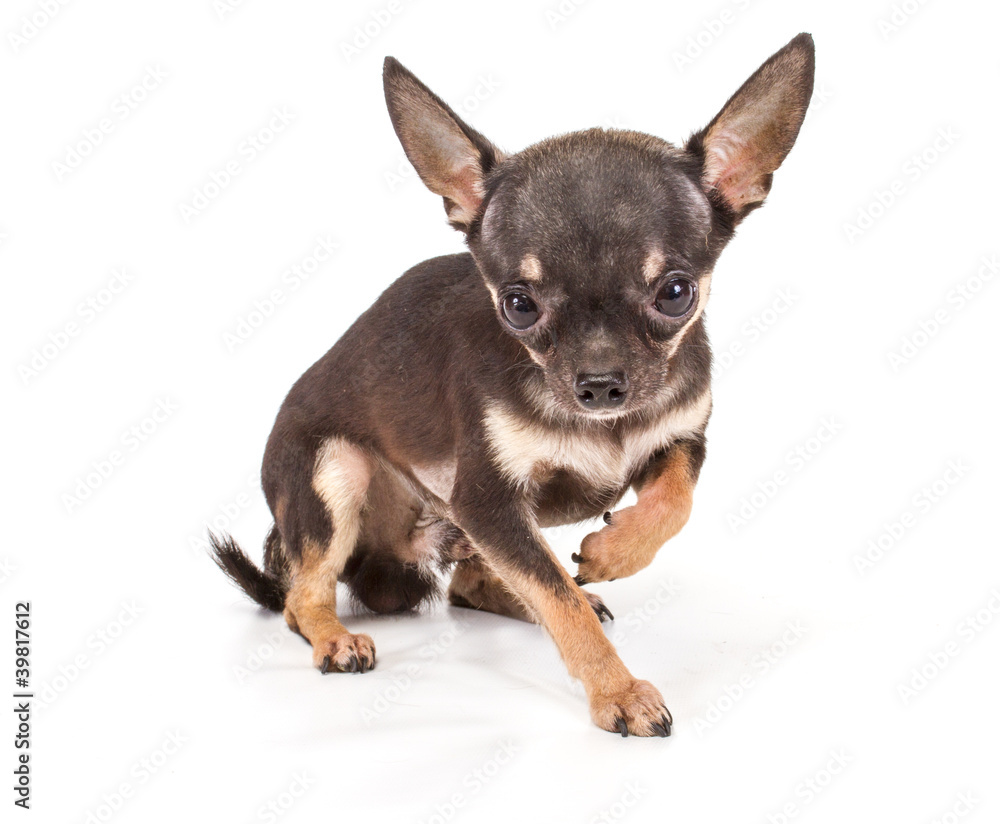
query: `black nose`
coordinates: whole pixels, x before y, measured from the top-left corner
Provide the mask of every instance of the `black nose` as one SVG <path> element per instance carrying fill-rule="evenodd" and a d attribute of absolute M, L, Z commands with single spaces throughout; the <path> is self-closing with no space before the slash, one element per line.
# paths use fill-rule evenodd
<path fill-rule="evenodd" d="M 628 380 L 625 374 L 620 372 L 603 374 L 581 374 L 577 376 L 574 386 L 578 401 L 585 407 L 591 409 L 609 408 L 621 405 L 624 401 L 628 390 Z"/>

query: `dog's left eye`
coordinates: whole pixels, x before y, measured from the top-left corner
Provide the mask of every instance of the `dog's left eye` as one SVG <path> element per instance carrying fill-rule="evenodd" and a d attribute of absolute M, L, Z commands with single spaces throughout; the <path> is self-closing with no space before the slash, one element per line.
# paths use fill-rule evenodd
<path fill-rule="evenodd" d="M 661 287 L 656 296 L 654 304 L 657 310 L 663 315 L 673 318 L 680 318 L 690 311 L 695 302 L 696 294 L 696 287 L 694 283 L 686 278 L 673 278 Z"/>
<path fill-rule="evenodd" d="M 521 293 L 511 293 L 504 297 L 501 306 L 503 315 L 507 322 L 515 329 L 521 331 L 528 329 L 536 323 L 540 314 L 538 307 L 528 295 Z"/>

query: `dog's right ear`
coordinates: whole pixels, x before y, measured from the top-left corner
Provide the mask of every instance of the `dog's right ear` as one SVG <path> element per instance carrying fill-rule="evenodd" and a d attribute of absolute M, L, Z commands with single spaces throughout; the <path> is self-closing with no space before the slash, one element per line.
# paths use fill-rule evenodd
<path fill-rule="evenodd" d="M 484 195 L 484 180 L 486 175 L 503 158 L 503 154 L 487 139 L 463 122 L 454 111 L 393 57 L 385 57 L 383 79 L 386 101 L 392 124 L 408 158 L 427 187 L 444 198 L 445 209 L 452 226 L 466 232 L 480 212 Z"/>

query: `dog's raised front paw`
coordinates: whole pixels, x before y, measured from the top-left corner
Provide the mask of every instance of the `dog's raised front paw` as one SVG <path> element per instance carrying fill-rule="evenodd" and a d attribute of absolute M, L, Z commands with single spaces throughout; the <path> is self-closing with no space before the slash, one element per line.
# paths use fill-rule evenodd
<path fill-rule="evenodd" d="M 580 585 L 613 580 L 631 575 L 648 565 L 645 536 L 636 527 L 633 508 L 629 507 L 604 518 L 608 525 L 596 532 L 590 533 L 583 539 L 579 553 L 573 553 L 572 560 L 580 565 L 576 579 Z"/>

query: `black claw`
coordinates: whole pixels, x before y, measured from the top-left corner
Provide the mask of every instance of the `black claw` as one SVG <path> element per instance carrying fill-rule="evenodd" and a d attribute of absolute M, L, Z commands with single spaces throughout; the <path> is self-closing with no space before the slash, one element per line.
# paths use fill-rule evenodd
<path fill-rule="evenodd" d="M 623 718 L 619 717 L 616 720 L 617 728 L 623 738 L 627 738 L 629 734 L 628 727 L 626 722 Z"/>
<path fill-rule="evenodd" d="M 667 728 L 662 725 L 658 723 L 653 723 L 652 728 L 656 735 L 660 737 L 666 737 L 670 734 Z"/>
<path fill-rule="evenodd" d="M 583 586 L 588 583 L 582 575 L 578 574 L 578 575 L 574 577 L 574 580 L 578 586 Z"/>
<path fill-rule="evenodd" d="M 672 715 L 668 709 L 664 708 L 662 718 L 664 725 L 669 728 L 673 723 Z"/>
<path fill-rule="evenodd" d="M 345 667 L 345 671 L 352 672 L 358 672 L 359 662 L 356 657 L 352 656 L 349 660 L 348 664 Z"/>
<path fill-rule="evenodd" d="M 584 562 L 583 557 L 579 554 L 574 552 L 571 556 L 571 560 L 575 563 L 580 564 Z"/>
<path fill-rule="evenodd" d="M 612 521 L 612 514 L 610 511 L 606 511 L 603 515 L 603 519 L 606 524 L 610 525 Z"/>
<path fill-rule="evenodd" d="M 606 615 L 609 620 L 614 621 L 614 616 L 608 608 L 602 603 L 599 606 L 593 607 L 601 622 L 604 622 Z"/>
<path fill-rule="evenodd" d="M 330 656 L 325 656 L 322 663 L 320 670 L 323 675 L 327 674 L 330 666 L 331 660 Z"/>

